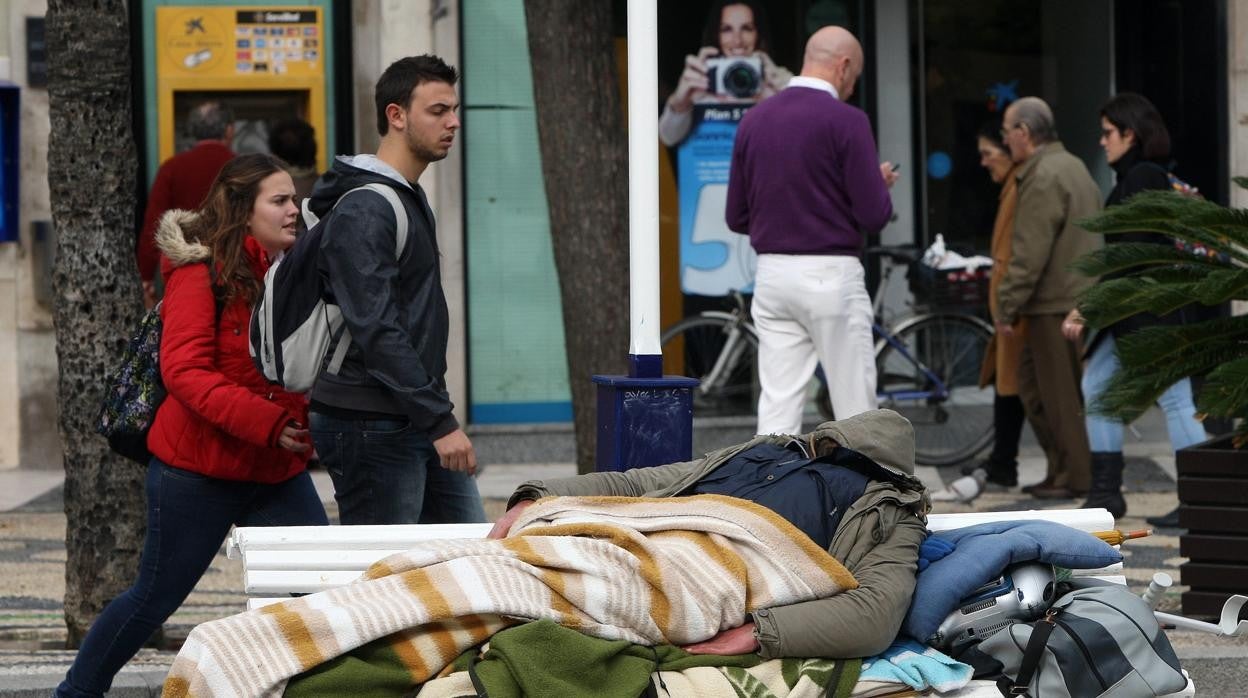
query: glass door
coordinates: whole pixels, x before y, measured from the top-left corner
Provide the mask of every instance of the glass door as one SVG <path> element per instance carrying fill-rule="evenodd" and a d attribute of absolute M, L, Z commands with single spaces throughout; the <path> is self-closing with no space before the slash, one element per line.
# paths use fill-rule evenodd
<path fill-rule="evenodd" d="M 978 163 L 976 140 L 981 128 L 997 129 L 1007 104 L 1023 96 L 1039 96 L 1053 108 L 1061 140 L 1069 151 L 1082 159 L 1106 192 L 1112 180 L 1098 144 L 1098 108 L 1112 93 L 1112 3 L 1075 0 L 1046 0 L 1036 3 L 1020 3 L 1003 0 L 914 0 L 912 7 L 912 72 L 919 114 L 916 147 L 922 175 L 917 194 L 919 243 L 928 244 L 940 233 L 949 244 L 984 253 L 988 249 L 999 190 Z"/>

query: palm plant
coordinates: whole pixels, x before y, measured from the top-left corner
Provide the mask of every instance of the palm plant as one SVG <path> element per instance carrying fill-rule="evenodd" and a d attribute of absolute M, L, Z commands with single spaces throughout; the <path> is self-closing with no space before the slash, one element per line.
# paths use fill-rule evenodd
<path fill-rule="evenodd" d="M 1227 208 L 1209 201 L 1168 191 L 1147 191 L 1079 223 L 1088 230 L 1106 235 L 1142 231 L 1161 233 L 1186 244 L 1185 248 L 1147 243 L 1123 243 L 1106 246 L 1078 260 L 1074 268 L 1093 277 L 1119 272 L 1126 275 L 1095 284 L 1080 299 L 1079 308 L 1090 327 L 1100 328 L 1141 312 L 1163 315 L 1193 303 L 1214 306 L 1233 300 L 1248 300 L 1248 210 Z M 1099 402 L 1089 408 L 1129 423 L 1149 408 L 1171 384 L 1185 377 L 1206 373 L 1206 381 L 1196 397 L 1198 414 L 1214 417 L 1240 418 L 1234 434 L 1235 447 L 1248 441 L 1248 373 L 1248 316 L 1215 319 L 1193 324 L 1150 326 L 1116 340 L 1121 367 Z M 1248 189 L 1248 178 L 1235 178 L 1236 185 Z"/>

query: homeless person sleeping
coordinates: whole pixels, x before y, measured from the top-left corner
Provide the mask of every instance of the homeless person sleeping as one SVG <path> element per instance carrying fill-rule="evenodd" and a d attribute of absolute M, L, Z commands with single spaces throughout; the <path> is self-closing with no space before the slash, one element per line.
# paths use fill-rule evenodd
<path fill-rule="evenodd" d="M 822 425 L 810 434 L 761 436 L 690 462 L 522 484 L 511 497 L 508 510 L 486 540 L 432 541 L 375 563 L 357 583 L 201 625 L 192 632 L 173 665 L 163 693 L 167 696 L 314 694 L 310 684 L 295 692 L 299 682 L 331 666 L 341 674 L 354 662 L 384 654 L 395 661 L 409 690 L 449 670 L 459 656 L 509 626 L 571 628 L 571 635 L 644 646 L 649 667 L 660 666 L 660 649 L 675 650 L 682 657 L 756 653 L 763 658 L 863 658 L 883 652 L 896 639 L 911 600 L 929 500 L 923 485 L 914 477 L 913 429 L 907 420 L 893 411 L 877 410 Z M 352 681 L 379 679 L 379 673 L 357 672 Z M 554 670 L 547 652 L 539 671 Z"/>

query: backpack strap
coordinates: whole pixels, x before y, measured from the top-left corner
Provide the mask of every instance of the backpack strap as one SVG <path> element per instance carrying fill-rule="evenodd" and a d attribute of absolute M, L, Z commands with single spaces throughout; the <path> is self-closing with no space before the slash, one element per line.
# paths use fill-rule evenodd
<path fill-rule="evenodd" d="M 382 195 L 391 205 L 396 221 L 396 260 L 400 257 L 406 245 L 408 234 L 409 223 L 406 210 L 396 190 L 392 186 L 378 182 L 372 182 L 347 192 L 343 197 L 355 191 L 364 190 L 370 190 Z"/>
<path fill-rule="evenodd" d="M 1030 684 L 1041 660 L 1049 638 L 1056 625 L 1054 617 L 1062 608 L 1054 608 L 1049 611 L 1044 618 L 1033 624 L 1031 633 L 1015 679 L 1011 681 L 1007 675 L 998 680 L 997 685 L 1003 696 L 1024 696 L 1028 695 Z"/>
<path fill-rule="evenodd" d="M 395 259 L 399 259 L 406 245 L 408 234 L 408 216 L 397 191 L 392 186 L 378 182 L 372 182 L 350 190 L 342 195 L 335 204 L 335 208 L 351 193 L 362 190 L 370 190 L 383 196 L 391 205 L 396 221 L 396 244 Z M 344 326 L 326 369 L 327 374 L 337 375 L 346 356 L 351 340 L 350 331 Z M 304 215 L 315 217 L 307 207 L 307 199 L 304 199 Z"/>
<path fill-rule="evenodd" d="M 224 302 L 219 292 L 225 292 L 218 285 L 218 275 L 214 260 L 210 260 L 206 263 L 208 268 L 210 283 L 210 290 L 213 295 L 215 316 L 214 331 L 220 323 L 224 308 Z"/>

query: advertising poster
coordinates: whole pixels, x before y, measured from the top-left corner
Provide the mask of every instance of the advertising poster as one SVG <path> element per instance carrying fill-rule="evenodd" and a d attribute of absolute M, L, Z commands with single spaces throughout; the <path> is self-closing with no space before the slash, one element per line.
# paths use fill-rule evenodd
<path fill-rule="evenodd" d="M 664 95 L 658 133 L 675 166 L 677 219 L 679 227 L 679 284 L 686 316 L 723 301 L 733 292 L 751 293 L 757 258 L 747 236 L 732 232 L 724 221 L 728 176 L 734 139 L 739 122 L 752 106 L 784 89 L 793 73 L 786 66 L 791 63 L 795 36 L 773 37 L 770 10 L 781 10 L 783 16 L 791 16 L 791 9 L 779 5 L 765 8 L 760 2 L 691 3 L 664 18 L 667 65 L 678 70 Z"/>
<path fill-rule="evenodd" d="M 748 105 L 697 106 L 696 125 L 678 150 L 678 188 L 680 247 L 680 280 L 682 293 L 705 296 L 724 296 L 735 290 L 749 293 L 752 289 L 757 256 L 750 246 L 748 237 L 732 232 L 726 225 L 724 215 L 729 169 L 736 128 Z"/>

